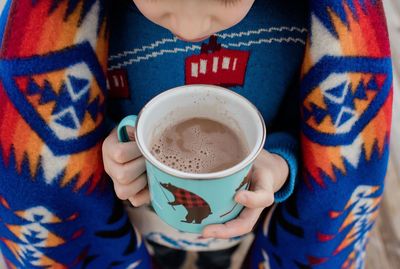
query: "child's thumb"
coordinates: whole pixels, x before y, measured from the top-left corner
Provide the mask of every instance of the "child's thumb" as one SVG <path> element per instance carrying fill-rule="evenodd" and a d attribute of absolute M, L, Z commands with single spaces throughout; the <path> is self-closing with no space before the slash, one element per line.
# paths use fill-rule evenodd
<path fill-rule="evenodd" d="M 136 141 L 135 136 L 136 129 L 132 127 L 128 126 L 126 127 L 125 127 L 130 141 Z"/>

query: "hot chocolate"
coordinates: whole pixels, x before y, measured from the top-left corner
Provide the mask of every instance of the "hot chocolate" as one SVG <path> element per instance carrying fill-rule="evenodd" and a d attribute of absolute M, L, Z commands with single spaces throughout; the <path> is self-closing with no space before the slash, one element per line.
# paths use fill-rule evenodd
<path fill-rule="evenodd" d="M 229 127 L 219 122 L 205 118 L 190 118 L 166 128 L 158 137 L 153 138 L 152 145 L 152 153 L 159 161 L 172 168 L 182 171 L 192 173 L 208 173 L 221 171 L 232 167 L 242 161 L 248 155 L 249 151 L 246 145 L 240 138 L 238 134 Z"/>

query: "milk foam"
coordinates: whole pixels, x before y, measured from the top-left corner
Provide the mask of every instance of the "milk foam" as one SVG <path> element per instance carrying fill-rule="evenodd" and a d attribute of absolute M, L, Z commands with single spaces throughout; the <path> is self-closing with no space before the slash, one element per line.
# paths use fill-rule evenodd
<path fill-rule="evenodd" d="M 232 129 L 225 125 L 216 121 L 204 118 L 192 118 L 176 124 L 167 128 L 162 132 L 160 136 L 153 139 L 151 153 L 161 162 L 170 167 L 181 171 L 193 173 L 207 173 L 220 171 L 231 167 L 237 164 L 247 156 L 248 150 L 240 138 Z"/>

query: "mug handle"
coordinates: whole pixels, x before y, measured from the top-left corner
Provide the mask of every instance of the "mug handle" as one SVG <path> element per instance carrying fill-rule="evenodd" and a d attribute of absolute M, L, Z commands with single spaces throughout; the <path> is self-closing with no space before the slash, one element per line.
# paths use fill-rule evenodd
<path fill-rule="evenodd" d="M 130 141 L 126 128 L 128 126 L 135 128 L 136 126 L 137 120 L 137 116 L 135 115 L 131 115 L 126 117 L 119 123 L 117 130 L 118 138 L 118 140 L 121 142 L 128 142 Z"/>

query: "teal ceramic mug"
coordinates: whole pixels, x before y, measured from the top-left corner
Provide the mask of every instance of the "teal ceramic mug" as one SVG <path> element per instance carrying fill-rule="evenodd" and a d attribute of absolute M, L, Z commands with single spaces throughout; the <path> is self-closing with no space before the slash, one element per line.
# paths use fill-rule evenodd
<path fill-rule="evenodd" d="M 121 142 L 130 141 L 126 132 L 126 125 L 136 128 L 135 138 L 140 151 L 145 156 L 148 181 L 152 206 L 159 217 L 165 222 L 180 231 L 195 233 L 201 233 L 204 227 L 209 224 L 224 223 L 235 218 L 244 207 L 233 200 L 237 190 L 248 188 L 250 183 L 246 176 L 251 168 L 254 161 L 264 146 L 266 135 L 265 123 L 260 113 L 249 101 L 240 95 L 221 87 L 206 85 L 189 85 L 175 88 L 164 92 L 155 97 L 145 105 L 138 116 L 132 115 L 123 119 L 118 127 L 118 137 Z M 168 127 L 175 123 L 194 117 L 209 118 L 226 124 L 243 136 L 242 138 L 249 148 L 249 155 L 238 164 L 228 169 L 218 172 L 198 174 L 183 172 L 167 166 L 155 158 L 151 153 L 152 138 L 156 137 Z"/>

